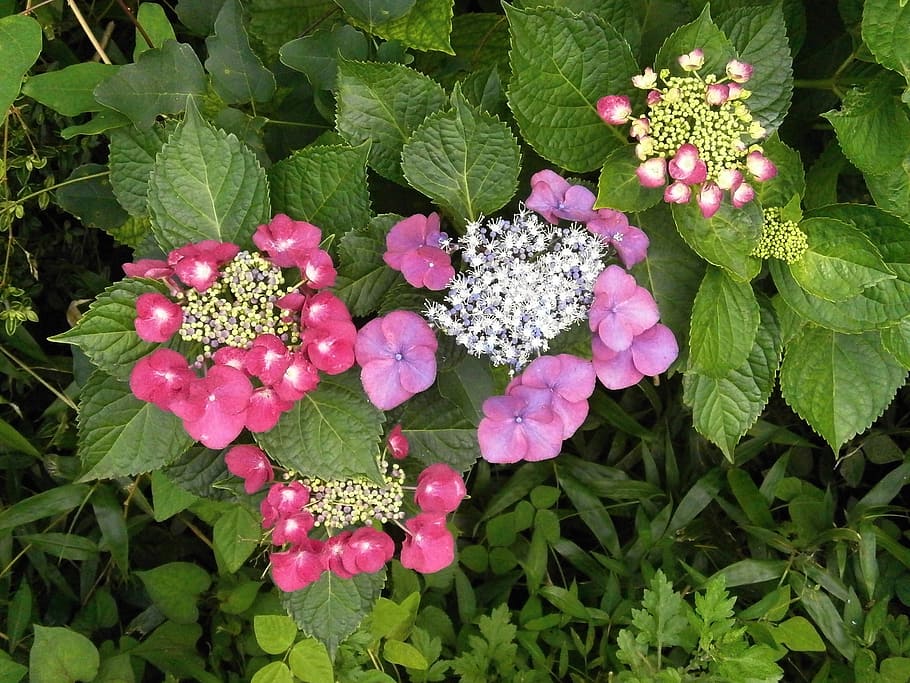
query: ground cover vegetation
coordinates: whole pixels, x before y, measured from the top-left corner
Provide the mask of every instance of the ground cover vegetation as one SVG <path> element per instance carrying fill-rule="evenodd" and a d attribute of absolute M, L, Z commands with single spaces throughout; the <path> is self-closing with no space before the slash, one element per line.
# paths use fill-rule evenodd
<path fill-rule="evenodd" d="M 173 2 L 0 1 L 0 243 L 0 683 L 181 681 L 279 683 L 415 681 L 786 681 L 896 683 L 910 680 L 910 553 L 907 371 L 910 367 L 910 6 L 900 0 L 645 0 L 466 2 L 447 0 L 179 0 Z"/>

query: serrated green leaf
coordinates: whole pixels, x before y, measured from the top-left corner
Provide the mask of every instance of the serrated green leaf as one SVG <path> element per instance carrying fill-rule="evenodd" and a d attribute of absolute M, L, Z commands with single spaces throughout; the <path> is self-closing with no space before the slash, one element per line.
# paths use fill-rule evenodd
<path fill-rule="evenodd" d="M 789 110 L 793 86 L 792 62 L 782 4 L 774 3 L 763 7 L 749 6 L 718 14 L 717 25 L 729 39 L 738 53 L 739 59 L 753 66 L 753 74 L 746 86 L 752 94 L 747 101 L 747 106 L 753 117 L 763 125 L 769 133 L 776 131 Z"/>
<path fill-rule="evenodd" d="M 236 572 L 254 552 L 258 546 L 261 534 L 261 517 L 253 513 L 249 508 L 239 505 L 233 505 L 222 515 L 215 522 L 213 529 L 213 544 L 218 557 L 223 563 L 223 569 L 230 573 Z"/>
<path fill-rule="evenodd" d="M 322 21 L 326 15 L 337 11 L 337 5 L 330 0 L 251 0 L 247 8 L 251 18 L 249 28 L 250 36 L 264 47 L 266 61 L 270 63 L 278 54 L 280 47 L 289 41 L 306 34 Z"/>
<path fill-rule="evenodd" d="M 453 16 L 450 40 L 454 56 L 438 53 L 422 54 L 419 64 L 423 72 L 433 74 L 445 88 L 451 88 L 458 79 L 467 95 L 471 100 L 469 80 L 483 78 L 495 71 L 504 79 L 508 73 L 508 23 L 503 15 L 490 12 L 473 12 Z M 485 107 L 486 111 L 494 111 Z"/>
<path fill-rule="evenodd" d="M 658 649 L 682 644 L 689 626 L 686 616 L 686 605 L 681 595 L 673 590 L 672 585 L 667 579 L 662 570 L 658 569 L 645 591 L 642 600 L 642 609 L 632 609 L 632 624 L 638 631 L 636 638 L 639 642 L 646 643 Z"/>
<path fill-rule="evenodd" d="M 595 15 L 582 13 L 577 15 L 561 8 L 547 7 L 519 10 L 505 4 L 510 26 L 511 45 L 510 58 L 512 74 L 508 91 L 508 102 L 525 140 L 544 158 L 568 170 L 584 172 L 599 168 L 612 150 L 628 145 L 626 136 L 615 127 L 605 125 L 596 110 L 596 101 L 605 95 L 631 93 L 630 77 L 639 70 L 627 42 L 614 28 Z M 592 60 L 592 46 L 596 46 L 597 58 Z"/>
<path fill-rule="evenodd" d="M 831 122 L 837 135 L 838 142 L 846 157 L 862 172 L 873 174 L 885 174 L 900 166 L 910 151 L 910 118 L 906 107 L 895 93 L 895 82 L 898 78 L 887 71 L 880 76 L 862 87 L 853 88 L 845 94 L 840 110 L 828 112 L 822 115 Z"/>
<path fill-rule="evenodd" d="M 366 228 L 359 230 L 351 230 L 342 237 L 338 244 L 337 279 L 333 291 L 347 306 L 353 316 L 361 317 L 377 310 L 386 293 L 398 277 L 397 273 L 386 265 L 382 258 L 386 248 L 385 237 L 391 226 L 401 218 L 393 214 L 383 214 L 372 219 Z"/>
<path fill-rule="evenodd" d="M 883 347 L 890 353 L 906 368 L 910 369 L 910 318 L 905 318 L 897 324 L 881 330 L 881 338 Z"/>
<path fill-rule="evenodd" d="M 141 340 L 135 332 L 134 324 L 136 299 L 143 293 L 164 292 L 163 285 L 149 280 L 125 279 L 105 289 L 96 299 L 74 327 L 63 333 L 53 336 L 49 340 L 79 346 L 96 366 L 120 379 L 127 379 L 135 361 L 151 352 L 158 345 Z"/>
<path fill-rule="evenodd" d="M 508 202 L 515 192 L 520 164 L 520 150 L 517 142 L 506 124 L 491 116 L 470 106 L 457 88 L 452 110 L 431 115 L 415 130 L 402 149 L 401 169 L 409 184 L 441 205 L 454 211 L 457 218 L 463 221 L 474 220 L 483 214 L 491 214 Z"/>
<path fill-rule="evenodd" d="M 87 112 L 100 111 L 105 108 L 95 100 L 93 89 L 100 82 L 116 73 L 118 66 L 94 62 L 83 62 L 55 71 L 48 72 L 30 77 L 23 86 L 22 93 L 32 98 L 65 116 L 74 116 Z"/>
<path fill-rule="evenodd" d="M 371 28 L 371 33 L 387 40 L 399 40 L 407 47 L 424 51 L 432 50 L 453 54 L 449 38 L 451 32 L 454 0 L 416 0 L 409 12 L 400 18 Z"/>
<path fill-rule="evenodd" d="M 905 221 L 910 221 L 910 155 L 888 172 L 877 174 L 866 173 L 863 177 L 867 187 L 877 206 L 900 217 Z"/>
<path fill-rule="evenodd" d="M 0 63 L 4 64 L 0 78 L 0 110 L 5 118 L 9 108 L 19 94 L 22 83 L 22 79 L 38 58 L 42 49 L 42 32 L 40 24 L 33 17 L 16 14 L 0 18 Z"/>
<path fill-rule="evenodd" d="M 695 202 L 672 205 L 672 212 L 678 231 L 690 248 L 711 264 L 724 268 L 735 280 L 748 281 L 757 275 L 761 268 L 761 261 L 750 255 L 760 240 L 763 215 L 761 209 L 754 201 L 737 210 L 728 201 L 724 201 L 717 213 L 709 219 L 704 218 Z"/>
<path fill-rule="evenodd" d="M 34 683 L 74 683 L 78 681 L 92 681 L 98 672 L 100 661 L 99 652 L 89 639 L 83 635 L 64 627 L 46 627 L 34 624 L 35 637 L 29 654 L 29 668 L 30 680 Z"/>
<path fill-rule="evenodd" d="M 335 90 L 339 66 L 344 64 L 349 60 L 366 60 L 369 52 L 369 45 L 366 37 L 362 32 L 347 24 L 337 24 L 330 29 L 322 29 L 282 45 L 279 53 L 281 62 L 291 68 L 304 73 L 307 77 L 314 89 Z M 341 89 L 336 94 L 336 100 L 341 104 Z"/>
<path fill-rule="evenodd" d="M 349 230 L 367 225 L 371 217 L 370 200 L 366 179 L 367 143 L 354 148 L 340 145 L 307 147 L 273 166 L 268 172 L 274 213 L 285 213 L 297 220 L 305 220 L 321 228 L 324 240 L 328 235 L 341 236 Z"/>
<path fill-rule="evenodd" d="M 288 615 L 275 615 L 265 614 L 253 616 L 253 627 L 257 643 L 266 653 L 274 655 L 284 654 L 294 642 L 298 634 L 297 624 Z"/>
<path fill-rule="evenodd" d="M 689 340 L 689 357 L 690 367 L 700 373 L 715 377 L 722 377 L 743 364 L 751 353 L 760 319 L 760 309 L 751 286 L 748 282 L 739 282 L 728 276 L 724 270 L 717 268 L 708 268 L 693 304 Z"/>
<path fill-rule="evenodd" d="M 252 102 L 265 102 L 271 99 L 275 92 L 276 84 L 274 75 L 264 66 L 259 58 L 251 49 L 246 31 L 243 24 L 243 11 L 239 0 L 226 0 L 217 16 L 214 26 L 214 34 L 205 40 L 209 55 L 204 65 L 211 76 L 214 89 L 225 103 L 234 104 Z"/>
<path fill-rule="evenodd" d="M 278 423 L 272 430 L 256 435 L 258 443 L 277 462 L 304 475 L 324 479 L 342 479 L 354 477 L 378 478 L 376 461 L 383 417 L 383 413 L 370 404 L 363 392 L 356 369 L 342 375 L 323 377 L 318 388 L 308 394 L 289 411 L 283 414 Z"/>
<path fill-rule="evenodd" d="M 205 74 L 197 56 L 189 45 L 168 40 L 159 47 L 143 52 L 136 63 L 122 66 L 114 75 L 98 84 L 94 90 L 95 97 L 99 103 L 126 115 L 139 129 L 153 126 L 157 115 L 164 113 L 171 114 L 183 112 L 187 106 L 188 96 L 201 96 L 206 90 Z"/>
<path fill-rule="evenodd" d="M 762 207 L 782 207 L 787 205 L 795 196 L 802 197 L 806 194 L 806 182 L 804 168 L 799 153 L 782 143 L 776 133 L 762 143 L 764 154 L 773 161 L 777 169 L 777 175 L 769 180 L 755 184 L 757 199 Z"/>
<path fill-rule="evenodd" d="M 354 631 L 370 610 L 385 584 L 386 573 L 384 568 L 375 574 L 365 573 L 356 575 L 351 579 L 341 579 L 326 571 L 318 581 L 301 590 L 282 594 L 282 603 L 302 631 L 322 642 L 326 647 L 330 656 L 334 656 L 339 644 Z"/>
<path fill-rule="evenodd" d="M 175 485 L 195 496 L 218 500 L 230 498 L 235 494 L 214 484 L 230 479 L 232 475 L 228 471 L 222 455 L 217 451 L 200 446 L 196 446 L 187 450 L 176 459 L 171 462 L 162 470 L 162 474 Z"/>
<path fill-rule="evenodd" d="M 781 392 L 788 404 L 823 437 L 835 453 L 850 438 L 868 428 L 890 403 L 898 388 L 903 385 L 907 372 L 895 359 L 882 348 L 878 332 L 847 335 L 816 327 L 806 327 L 787 347 L 781 369 Z"/>
<path fill-rule="evenodd" d="M 835 302 L 840 302 L 852 298 L 878 282 L 897 278 L 892 269 L 885 264 L 875 246 L 857 229 L 841 221 L 823 217 L 806 219 L 800 223 L 800 228 L 808 237 L 808 247 L 800 259 L 789 265 L 790 274 L 803 289 L 816 297 Z"/>
<path fill-rule="evenodd" d="M 176 40 L 176 35 L 163 6 L 153 2 L 144 2 L 139 4 L 136 20 L 143 29 L 146 35 L 137 29 L 135 33 L 135 38 L 133 54 L 134 63 L 143 52 L 160 46 L 168 40 Z M 146 40 L 145 35 L 150 39 L 151 44 Z"/>
<path fill-rule="evenodd" d="M 694 426 L 698 432 L 721 448 L 727 458 L 732 461 L 734 449 L 740 439 L 759 417 L 773 389 L 781 354 L 782 342 L 780 330 L 770 305 L 764 303 L 760 309 L 761 321 L 757 329 L 753 346 L 744 362 L 738 367 L 730 370 L 722 376 L 714 377 L 690 371 L 683 378 L 684 402 L 692 408 Z"/>
<path fill-rule="evenodd" d="M 660 48 L 655 59 L 655 70 L 668 67 L 672 73 L 679 75 L 683 73 L 678 62 L 678 57 L 695 49 L 702 49 L 705 59 L 701 73 L 723 75 L 728 61 L 736 56 L 734 48 L 730 41 L 712 20 L 710 9 L 710 5 L 706 3 L 699 16 L 692 22 L 680 27 L 669 36 Z"/>
<path fill-rule="evenodd" d="M 334 683 L 334 674 L 331 660 L 325 646 L 316 639 L 308 638 L 296 643 L 290 653 L 288 660 L 292 671 L 296 677 L 307 683 Z"/>
<path fill-rule="evenodd" d="M 356 22 L 366 26 L 368 31 L 372 33 L 377 26 L 401 18 L 410 12 L 416 0 L 336 0 L 337 4 L 341 7 L 348 16 Z"/>
<path fill-rule="evenodd" d="M 786 265 L 774 259 L 768 260 L 768 266 L 779 292 L 787 305 L 804 318 L 817 324 L 839 332 L 855 333 L 895 324 L 907 315 L 910 305 L 910 226 L 900 219 L 876 207 L 852 204 L 826 206 L 808 213 L 806 218 L 825 217 L 844 222 L 859 230 L 879 250 L 884 262 L 898 277 L 882 281 L 865 289 L 857 296 L 839 303 L 830 302 L 805 292 L 792 277 Z"/>
<path fill-rule="evenodd" d="M 162 126 L 156 126 L 143 130 L 130 126 L 113 130 L 109 136 L 110 140 L 109 162 L 110 168 L 110 180 L 113 192 L 122 207 L 134 216 L 145 216 L 149 215 L 148 200 L 149 176 L 154 166 L 156 156 L 167 139 L 167 130 Z"/>
<path fill-rule="evenodd" d="M 863 41 L 881 65 L 910 77 L 910 47 L 906 38 L 910 29 L 910 6 L 890 0 L 866 0 L 863 7 L 862 30 Z"/>
<path fill-rule="evenodd" d="M 436 386 L 419 395 L 419 399 L 407 403 L 401 419 L 404 433 L 410 444 L 410 452 L 414 457 L 431 462 L 445 462 L 458 471 L 466 471 L 480 456 L 476 427 L 455 404 L 439 394 Z"/>
<path fill-rule="evenodd" d="M 110 230 L 118 228 L 127 220 L 128 214 L 120 205 L 114 196 L 106 166 L 98 164 L 86 164 L 75 169 L 67 179 L 67 183 L 55 191 L 55 200 L 60 207 L 79 218 L 84 225 Z"/>
<path fill-rule="evenodd" d="M 404 185 L 405 179 L 402 170 L 402 149 L 411 135 L 426 118 L 442 109 L 446 102 L 445 93 L 437 83 L 419 72 L 399 64 L 387 64 L 343 61 L 339 64 L 336 124 L 338 131 L 352 147 L 370 141 L 369 166 L 385 177 Z"/>
<path fill-rule="evenodd" d="M 235 243 L 244 248 L 252 247 L 251 235 L 257 226 L 268 222 L 270 215 L 268 186 L 265 173 L 254 154 L 233 136 L 216 129 L 202 119 L 194 103 L 190 100 L 185 118 L 159 153 L 149 179 L 149 203 L 156 242 L 166 252 L 185 244 L 208 239 Z"/>
<path fill-rule="evenodd" d="M 187 562 L 170 562 L 145 571 L 134 572 L 142 582 L 151 599 L 167 618 L 178 624 L 194 624 L 198 618 L 197 602 L 200 595 L 211 586 L 211 578 L 207 571 L 201 567 Z"/>
<path fill-rule="evenodd" d="M 643 211 L 659 203 L 663 197 L 661 188 L 647 188 L 641 185 L 636 174 L 636 170 L 640 163 L 634 154 L 631 146 L 625 145 L 610 152 L 605 160 L 599 176 L 597 196 L 594 208 L 610 208 L 625 212 L 634 212 Z"/>
<path fill-rule="evenodd" d="M 186 433 L 179 418 L 133 396 L 128 384 L 97 370 L 83 387 L 78 422 L 79 446 L 78 450 L 83 469 L 82 480 L 130 476 L 154 470 L 175 459 L 192 444 L 193 440 Z M 142 444 L 142 449 L 137 449 L 137 444 Z"/>

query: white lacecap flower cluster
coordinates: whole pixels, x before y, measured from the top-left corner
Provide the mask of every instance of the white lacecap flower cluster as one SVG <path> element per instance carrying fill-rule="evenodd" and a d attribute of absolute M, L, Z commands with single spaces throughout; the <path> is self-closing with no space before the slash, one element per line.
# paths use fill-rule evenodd
<path fill-rule="evenodd" d="M 601 239 L 577 224 L 561 227 L 548 224 L 522 206 L 511 222 L 501 218 L 481 219 L 467 224 L 465 234 L 456 242 L 467 270 L 456 276 L 450 285 L 444 303 L 427 303 L 427 319 L 475 356 L 488 356 L 494 365 L 508 365 L 514 373 L 549 349 L 549 340 L 586 317 L 593 297 L 592 291 L 595 280 L 603 269 L 607 247 Z"/>

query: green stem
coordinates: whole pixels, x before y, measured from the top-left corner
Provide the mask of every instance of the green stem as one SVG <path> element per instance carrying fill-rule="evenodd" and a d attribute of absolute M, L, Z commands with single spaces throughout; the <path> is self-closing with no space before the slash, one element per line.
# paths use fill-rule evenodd
<path fill-rule="evenodd" d="M 63 181 L 21 197 L 14 202 L 17 204 L 22 204 L 27 201 L 47 192 L 55 190 L 65 186 L 109 175 L 110 171 L 108 170 L 76 178 Z"/>
<path fill-rule="evenodd" d="M 41 377 L 30 367 L 8 351 L 8 350 L 0 344 L 0 351 L 12 361 L 28 373 L 35 379 L 52 393 L 60 400 L 75 411 L 78 411 L 78 406 L 66 395 L 48 383 Z"/>

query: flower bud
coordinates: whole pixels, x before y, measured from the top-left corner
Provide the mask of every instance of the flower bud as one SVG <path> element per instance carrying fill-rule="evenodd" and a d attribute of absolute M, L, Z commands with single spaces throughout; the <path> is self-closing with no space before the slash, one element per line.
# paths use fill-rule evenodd
<path fill-rule="evenodd" d="M 634 76 L 632 78 L 632 83 L 634 87 L 641 89 L 648 90 L 654 88 L 657 82 L 657 75 L 651 67 L 646 67 L 643 74 Z"/>
<path fill-rule="evenodd" d="M 636 174 L 642 186 L 650 188 L 662 187 L 666 181 L 666 161 L 662 158 L 652 158 L 641 164 L 636 170 Z"/>
<path fill-rule="evenodd" d="M 725 103 L 729 97 L 729 87 L 725 84 L 714 83 L 707 86 L 706 93 L 706 101 L 713 106 L 719 106 Z"/>
<path fill-rule="evenodd" d="M 739 61 L 734 59 L 728 62 L 725 70 L 728 77 L 733 81 L 737 83 L 744 83 L 751 79 L 753 71 L 753 65 Z"/>
<path fill-rule="evenodd" d="M 631 113 L 631 103 L 628 97 L 623 95 L 609 95 L 599 99 L 596 106 L 598 115 L 607 123 L 611 125 L 622 125 L 627 121 Z"/>
<path fill-rule="evenodd" d="M 775 165 L 759 151 L 751 151 L 746 158 L 746 165 L 748 170 L 757 181 L 762 182 L 774 177 L 777 175 L 777 170 Z"/>
<path fill-rule="evenodd" d="M 735 208 L 740 208 L 754 199 L 755 195 L 754 189 L 747 182 L 743 182 L 731 193 L 731 202 Z"/>
<path fill-rule="evenodd" d="M 702 187 L 697 200 L 699 207 L 704 218 L 710 218 L 719 210 L 722 199 L 722 192 L 715 182 L 706 182 Z"/>
<path fill-rule="evenodd" d="M 666 203 L 684 204 L 689 202 L 691 195 L 691 187 L 680 181 L 675 181 L 666 187 L 663 198 Z"/>
<path fill-rule="evenodd" d="M 704 52 L 700 49 L 697 48 L 686 54 L 682 55 L 678 59 L 681 69 L 688 72 L 700 70 L 704 64 Z"/>

